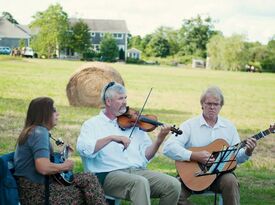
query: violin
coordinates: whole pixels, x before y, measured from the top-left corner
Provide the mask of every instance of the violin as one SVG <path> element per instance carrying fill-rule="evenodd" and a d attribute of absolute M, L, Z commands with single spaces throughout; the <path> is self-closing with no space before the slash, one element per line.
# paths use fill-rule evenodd
<path fill-rule="evenodd" d="M 164 124 L 162 123 L 157 121 L 157 117 L 154 115 L 139 115 L 139 112 L 131 108 L 127 107 L 126 112 L 123 114 L 117 117 L 117 121 L 120 128 L 123 130 L 136 126 L 140 128 L 142 130 L 146 132 L 150 132 L 154 130 L 157 126 L 160 126 Z M 175 124 L 174 126 L 169 129 L 173 132 L 171 133 L 176 133 L 176 136 L 182 134 L 182 130 L 178 129 L 180 128 L 175 128 Z"/>

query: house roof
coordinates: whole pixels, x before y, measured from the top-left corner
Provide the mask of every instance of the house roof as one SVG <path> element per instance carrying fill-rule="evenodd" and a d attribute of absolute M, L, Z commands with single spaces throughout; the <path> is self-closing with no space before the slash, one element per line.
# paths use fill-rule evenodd
<path fill-rule="evenodd" d="M 30 28 L 26 25 L 18 25 L 20 28 L 21 29 L 28 34 L 31 34 L 32 33 Z"/>
<path fill-rule="evenodd" d="M 127 52 L 130 53 L 143 53 L 141 51 L 135 48 L 130 48 L 132 49 L 128 49 Z"/>
<path fill-rule="evenodd" d="M 71 24 L 74 24 L 80 20 L 83 20 L 89 27 L 91 31 L 96 32 L 118 32 L 129 33 L 129 31 L 127 27 L 126 22 L 125 20 L 116 20 L 98 19 L 82 19 L 70 18 L 69 20 Z"/>
<path fill-rule="evenodd" d="M 18 25 L 20 28 L 28 34 L 32 36 L 35 35 L 37 35 L 38 34 L 40 29 L 37 27 L 31 28 L 27 25 L 20 25 L 22 24 Z"/>
<path fill-rule="evenodd" d="M 19 38 L 26 39 L 32 37 L 27 32 L 20 27 L 20 25 L 14 24 L 9 21 L 8 20 L 4 18 L 0 18 L 0 37 L 9 38 Z"/>

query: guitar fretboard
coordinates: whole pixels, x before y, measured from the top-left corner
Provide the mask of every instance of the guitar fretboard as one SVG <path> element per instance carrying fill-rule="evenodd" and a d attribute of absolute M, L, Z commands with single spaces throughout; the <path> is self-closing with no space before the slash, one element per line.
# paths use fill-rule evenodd
<path fill-rule="evenodd" d="M 256 138 L 254 139 L 258 140 L 270 134 L 271 133 L 269 129 L 267 129 L 265 130 L 260 132 L 251 137 L 252 138 Z M 246 140 L 245 140 L 241 142 L 241 148 L 243 148 L 245 146 L 246 142 Z"/>
<path fill-rule="evenodd" d="M 267 130 L 262 131 L 257 134 L 251 137 L 254 138 L 257 140 L 258 140 L 266 136 L 271 133 L 269 129 L 265 129 Z"/>

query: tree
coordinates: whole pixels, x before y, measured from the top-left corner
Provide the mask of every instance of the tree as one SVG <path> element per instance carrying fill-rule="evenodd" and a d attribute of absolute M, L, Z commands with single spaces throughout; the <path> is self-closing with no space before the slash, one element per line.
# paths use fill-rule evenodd
<path fill-rule="evenodd" d="M 4 12 L 6 11 L 2 12 L 2 17 L 6 19 L 12 23 L 15 24 L 19 24 L 13 17 L 9 12 Z"/>
<path fill-rule="evenodd" d="M 102 39 L 100 43 L 100 50 L 101 56 L 103 61 L 112 62 L 114 62 L 118 56 L 118 47 L 116 41 L 110 33 L 106 33 Z"/>
<path fill-rule="evenodd" d="M 142 52 L 144 52 L 144 54 L 149 56 L 146 52 L 146 48 L 151 39 L 152 39 L 153 35 L 152 34 L 149 34 L 145 35 L 146 36 L 142 39 L 141 44 Z"/>
<path fill-rule="evenodd" d="M 254 62 L 259 62 L 263 60 L 263 59 L 267 57 L 268 52 L 267 47 L 266 45 L 263 45 L 259 42 L 246 42 L 245 45 L 246 46 L 249 53 L 249 61 Z"/>
<path fill-rule="evenodd" d="M 27 47 L 26 46 L 26 40 L 24 39 L 20 39 L 19 44 L 19 48 Z"/>
<path fill-rule="evenodd" d="M 218 33 L 218 32 L 214 30 L 214 26 L 211 18 L 209 17 L 208 17 L 204 19 L 203 20 L 199 14 L 196 18 L 186 19 L 183 20 L 183 24 L 181 29 L 180 29 L 179 33 L 181 52 L 182 53 L 186 55 L 193 55 L 205 58 L 206 56 L 206 46 L 210 38 L 214 35 Z"/>
<path fill-rule="evenodd" d="M 275 72 L 275 38 L 274 38 L 270 40 L 267 45 L 267 52 L 268 50 L 266 57 L 267 58 L 262 59 L 261 63 L 263 70 L 271 72 Z"/>
<path fill-rule="evenodd" d="M 224 37 L 221 35 L 216 35 L 212 37 L 207 45 L 207 49 L 208 57 L 210 57 L 210 68 L 213 69 L 220 70 L 224 69 L 223 66 L 222 62 L 223 60 L 223 56 L 222 52 L 221 52 L 224 47 L 223 42 L 224 44 Z"/>
<path fill-rule="evenodd" d="M 59 53 L 60 50 L 64 45 L 66 41 L 67 33 L 69 26 L 67 13 L 64 12 L 62 8 L 58 3 L 54 5 L 50 5 L 46 11 L 42 12 L 38 12 L 33 16 L 34 20 L 29 27 L 34 28 L 38 28 L 39 31 L 37 35 L 33 38 L 31 43 L 33 48 L 40 54 L 44 54 L 49 57 Z"/>
<path fill-rule="evenodd" d="M 160 35 L 153 35 L 153 36 L 146 48 L 146 52 L 149 56 L 160 57 L 165 57 L 169 55 L 169 49 L 170 49 L 168 40 L 162 36 Z"/>
<path fill-rule="evenodd" d="M 242 35 L 233 35 L 230 37 L 226 38 L 221 35 L 216 35 L 210 39 L 210 41 L 207 45 L 207 49 L 208 55 L 210 58 L 210 68 L 220 70 L 234 70 L 232 71 L 240 70 L 244 69 L 245 66 L 248 62 L 249 58 L 249 54 L 247 48 L 246 50 L 244 39 L 246 38 Z"/>
<path fill-rule="evenodd" d="M 166 37 L 167 40 L 169 45 L 169 51 L 170 55 L 174 55 L 177 54 L 180 48 L 179 45 L 179 37 L 178 30 L 174 30 L 171 28 L 166 27 L 165 29 L 164 27 L 164 30 Z"/>
<path fill-rule="evenodd" d="M 142 44 L 142 38 L 138 35 L 136 36 L 132 36 L 129 41 L 128 46 L 128 48 L 135 48 L 140 50 L 143 51 L 143 48 L 141 42 Z"/>
<path fill-rule="evenodd" d="M 91 39 L 90 32 L 88 25 L 81 20 L 78 21 L 78 22 L 74 24 L 71 28 L 71 37 L 68 38 L 71 38 L 70 43 L 68 46 L 78 53 L 82 54 L 88 51 L 91 47 L 91 44 L 90 37 Z"/>
<path fill-rule="evenodd" d="M 162 26 L 158 28 L 154 34 L 155 35 L 159 35 L 166 39 L 168 41 L 169 47 L 169 55 L 173 55 L 177 53 L 179 50 L 179 39 L 178 30 L 175 30 L 169 27 L 166 27 Z"/>

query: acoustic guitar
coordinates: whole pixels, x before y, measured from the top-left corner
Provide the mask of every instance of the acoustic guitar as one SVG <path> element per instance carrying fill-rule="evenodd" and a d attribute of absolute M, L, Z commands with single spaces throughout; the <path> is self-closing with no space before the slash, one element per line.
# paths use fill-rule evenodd
<path fill-rule="evenodd" d="M 68 186 L 72 184 L 74 179 L 73 172 L 71 171 L 66 171 L 52 175 L 55 180 L 60 184 L 63 185 Z M 60 153 L 56 152 L 55 151 L 51 157 L 51 161 L 54 163 L 60 164 L 64 163 L 67 158 L 68 158 L 69 154 L 69 152 L 71 149 L 69 145 L 65 145 L 65 146 L 62 152 Z"/>
<path fill-rule="evenodd" d="M 246 140 L 243 141 L 233 146 L 229 146 L 225 140 L 221 139 L 217 139 L 208 145 L 201 147 L 193 147 L 188 149 L 196 152 L 205 150 L 212 154 L 216 160 L 213 164 L 209 164 L 205 165 L 194 161 L 175 161 L 176 168 L 180 177 L 183 182 L 190 190 L 197 191 L 202 191 L 209 187 L 214 181 L 221 173 L 229 172 L 235 169 L 237 165 L 236 156 L 239 150 L 245 146 Z M 258 140 L 270 134 L 275 132 L 275 124 L 268 129 L 260 132 L 252 137 Z"/>

